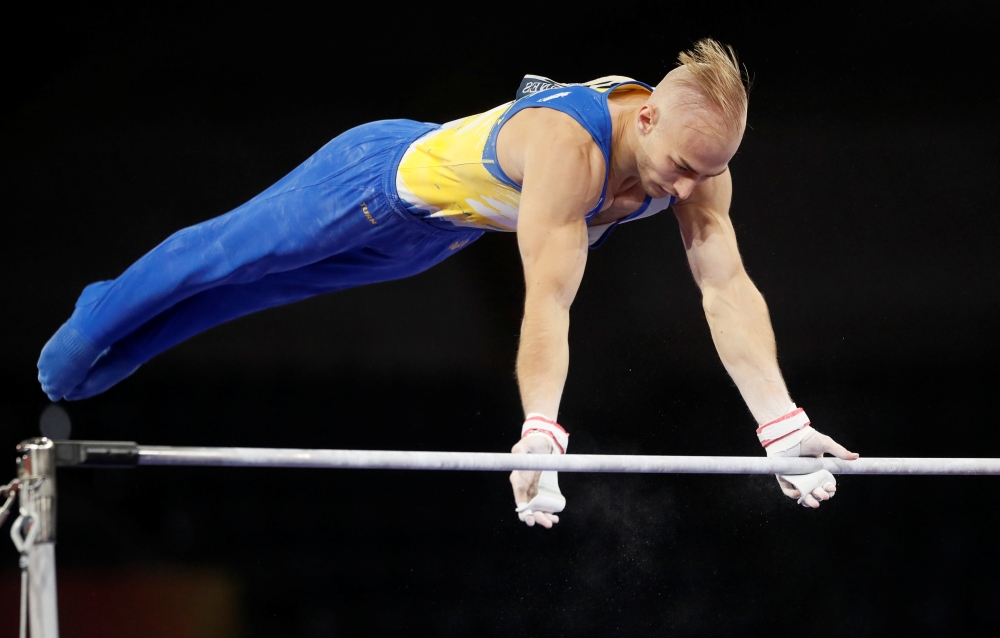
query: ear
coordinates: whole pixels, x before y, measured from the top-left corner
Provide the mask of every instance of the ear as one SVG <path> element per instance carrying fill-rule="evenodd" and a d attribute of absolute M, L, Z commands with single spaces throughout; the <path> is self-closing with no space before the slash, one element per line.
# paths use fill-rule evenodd
<path fill-rule="evenodd" d="M 637 113 L 636 124 L 641 134 L 646 135 L 650 134 L 656 127 L 658 120 L 658 111 L 655 106 L 647 102 L 641 106 Z"/>

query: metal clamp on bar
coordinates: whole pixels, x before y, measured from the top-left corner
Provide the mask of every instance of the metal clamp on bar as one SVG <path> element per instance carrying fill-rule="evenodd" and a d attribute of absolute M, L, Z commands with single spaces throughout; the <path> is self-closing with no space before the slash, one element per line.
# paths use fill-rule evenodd
<path fill-rule="evenodd" d="M 102 441 L 77 441 L 55 441 L 56 467 L 135 467 L 139 461 L 139 445 L 134 442 Z"/>

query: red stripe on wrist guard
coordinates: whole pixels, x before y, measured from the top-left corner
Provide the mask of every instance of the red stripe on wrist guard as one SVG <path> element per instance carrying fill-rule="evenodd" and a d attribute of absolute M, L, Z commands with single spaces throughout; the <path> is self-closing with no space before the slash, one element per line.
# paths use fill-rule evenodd
<path fill-rule="evenodd" d="M 556 451 L 561 454 L 565 454 L 568 443 L 569 433 L 559 424 L 555 421 L 538 414 L 531 414 L 524 422 L 522 428 L 522 439 L 531 434 L 542 434 L 548 436 L 552 441 L 555 447 L 554 451 Z"/>
<path fill-rule="evenodd" d="M 765 448 L 785 438 L 810 426 L 810 421 L 803 408 L 796 408 L 787 414 L 761 426 L 756 431 L 761 445 Z"/>

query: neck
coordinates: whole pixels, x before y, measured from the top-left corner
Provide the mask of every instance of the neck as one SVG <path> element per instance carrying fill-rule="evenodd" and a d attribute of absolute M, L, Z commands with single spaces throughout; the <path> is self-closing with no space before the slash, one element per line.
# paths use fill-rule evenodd
<path fill-rule="evenodd" d="M 631 108 L 621 108 L 612 114 L 612 133 L 611 156 L 610 178 L 612 182 L 621 185 L 638 181 L 637 153 L 639 149 L 639 141 L 635 131 L 635 119 L 638 107 Z"/>

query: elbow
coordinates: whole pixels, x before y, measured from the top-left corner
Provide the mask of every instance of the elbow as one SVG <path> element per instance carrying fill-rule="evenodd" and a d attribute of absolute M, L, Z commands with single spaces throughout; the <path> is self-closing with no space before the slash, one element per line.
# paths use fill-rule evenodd
<path fill-rule="evenodd" d="M 707 287 L 702 287 L 702 306 L 706 316 L 710 324 L 716 319 L 725 314 L 727 310 L 731 310 L 734 306 L 731 296 L 727 294 L 727 290 L 716 287 Z"/>
<path fill-rule="evenodd" d="M 744 307 L 747 303 L 764 308 L 764 300 L 753 284 L 744 270 L 740 268 L 729 276 L 707 279 L 699 282 L 702 294 L 702 306 L 709 320 L 728 314 Z"/>
<path fill-rule="evenodd" d="M 539 312 L 546 314 L 553 312 L 562 313 L 568 313 L 573 300 L 573 297 L 558 289 L 540 290 L 537 289 L 528 291 L 525 297 L 525 314 Z"/>
<path fill-rule="evenodd" d="M 527 305 L 550 306 L 568 310 L 574 301 L 576 288 L 562 282 L 549 282 L 540 282 L 534 285 L 529 282 L 526 288 L 525 300 Z"/>

